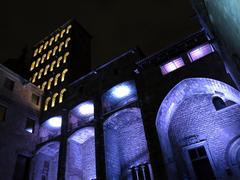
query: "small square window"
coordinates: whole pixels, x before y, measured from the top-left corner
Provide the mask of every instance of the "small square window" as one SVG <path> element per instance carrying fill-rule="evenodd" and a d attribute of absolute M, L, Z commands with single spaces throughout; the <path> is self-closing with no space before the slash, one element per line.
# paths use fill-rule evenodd
<path fill-rule="evenodd" d="M 33 93 L 32 96 L 32 103 L 36 104 L 34 105 L 39 105 L 40 97 L 37 95 Z"/>
<path fill-rule="evenodd" d="M 34 132 L 35 121 L 29 118 L 27 118 L 26 127 L 25 125 L 25 130 L 31 133 L 35 133 Z"/>
<path fill-rule="evenodd" d="M 14 81 L 8 78 L 6 78 L 4 83 L 4 87 L 9 90 L 12 91 L 14 87 Z"/>
<path fill-rule="evenodd" d="M 6 117 L 6 114 L 7 108 L 1 105 L 0 106 L 0 121 L 4 121 Z"/>

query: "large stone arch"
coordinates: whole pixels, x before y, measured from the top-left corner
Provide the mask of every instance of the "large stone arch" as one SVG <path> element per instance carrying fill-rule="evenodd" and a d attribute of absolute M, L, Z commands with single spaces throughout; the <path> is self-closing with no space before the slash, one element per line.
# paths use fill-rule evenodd
<path fill-rule="evenodd" d="M 164 99 L 161 104 L 157 116 L 156 121 L 156 125 L 160 143 L 164 158 L 164 162 L 166 166 L 167 172 L 169 177 L 173 179 L 176 177 L 172 177 L 177 174 L 176 171 L 176 166 L 172 149 L 168 133 L 171 120 L 174 113 L 179 106 L 185 99 L 195 95 L 202 94 L 216 94 L 224 99 L 230 100 L 236 103 L 240 104 L 240 92 L 235 89 L 229 85 L 220 81 L 207 78 L 188 78 L 190 79 L 185 79 L 180 82 L 172 89 L 170 91 Z"/>

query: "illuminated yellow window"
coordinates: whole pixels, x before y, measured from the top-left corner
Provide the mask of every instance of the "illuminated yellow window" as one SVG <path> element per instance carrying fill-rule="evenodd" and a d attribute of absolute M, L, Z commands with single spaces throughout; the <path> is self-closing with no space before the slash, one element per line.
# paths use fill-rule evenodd
<path fill-rule="evenodd" d="M 61 63 L 62 57 L 63 56 L 60 56 L 57 61 L 57 63 L 56 67 L 59 67 Z"/>
<path fill-rule="evenodd" d="M 55 87 L 58 83 L 58 80 L 61 75 L 59 72 L 55 77 L 54 81 L 54 85 Z"/>
<path fill-rule="evenodd" d="M 66 33 L 67 35 L 72 27 L 72 25 L 69 25 L 67 28 Z"/>
<path fill-rule="evenodd" d="M 64 28 L 61 32 L 60 38 L 61 37 L 62 38 L 64 36 L 65 30 Z"/>
<path fill-rule="evenodd" d="M 54 77 L 50 78 L 48 82 L 48 86 L 47 89 L 49 90 L 51 88 L 52 80 L 53 82 L 53 78 Z"/>
<path fill-rule="evenodd" d="M 41 58 L 39 57 L 36 62 L 36 67 L 38 67 L 41 60 Z"/>
<path fill-rule="evenodd" d="M 35 65 L 35 61 L 33 61 L 31 65 L 30 70 L 31 72 L 33 70 Z"/>
<path fill-rule="evenodd" d="M 57 35 L 56 33 L 55 40 L 54 39 L 55 43 L 58 39 L 60 35 L 59 32 Z"/>
<path fill-rule="evenodd" d="M 46 75 L 48 71 L 48 70 L 50 67 L 50 65 L 48 65 L 45 67 L 44 74 L 45 75 Z"/>
<path fill-rule="evenodd" d="M 43 45 L 41 45 L 38 52 L 41 53 L 42 49 L 43 49 Z"/>
<path fill-rule="evenodd" d="M 53 50 L 49 50 L 47 56 L 47 60 L 50 58 L 52 51 Z"/>
<path fill-rule="evenodd" d="M 55 46 L 53 52 L 52 56 L 53 55 L 54 56 L 55 55 L 58 48 L 58 46 Z"/>
<path fill-rule="evenodd" d="M 41 63 L 44 63 L 45 57 L 46 59 L 46 54 L 45 54 L 42 56 Z"/>
<path fill-rule="evenodd" d="M 36 80 L 36 76 L 37 78 L 38 73 L 36 72 L 33 77 L 32 82 L 33 84 Z"/>
<path fill-rule="evenodd" d="M 56 63 L 56 61 L 53 61 L 51 65 L 50 71 L 53 71 L 54 67 Z"/>
<path fill-rule="evenodd" d="M 53 36 L 50 40 L 49 45 L 50 46 L 51 46 L 54 40 L 54 38 Z"/>
<path fill-rule="evenodd" d="M 44 49 L 46 49 L 48 45 L 49 42 L 47 40 L 44 45 Z"/>
<path fill-rule="evenodd" d="M 56 106 L 55 105 L 56 99 L 58 95 L 58 93 L 55 93 L 53 96 L 51 106 L 52 107 Z"/>
<path fill-rule="evenodd" d="M 69 57 L 69 52 L 66 52 L 64 55 L 63 63 L 66 63 L 67 59 L 68 55 Z"/>
<path fill-rule="evenodd" d="M 64 47 L 64 42 L 61 42 L 59 46 L 59 52 L 61 52 L 63 45 Z"/>
<path fill-rule="evenodd" d="M 66 74 L 68 71 L 68 69 L 65 69 L 62 73 L 61 79 L 62 83 L 65 79 Z"/>
<path fill-rule="evenodd" d="M 65 88 L 61 90 L 59 97 L 59 103 L 62 103 L 63 101 L 64 94 L 66 91 L 66 89 Z"/>
<path fill-rule="evenodd" d="M 40 85 L 37 86 L 40 90 L 41 86 Z"/>
<path fill-rule="evenodd" d="M 43 82 L 41 89 L 43 92 L 47 84 L 46 80 L 45 82 Z"/>
<path fill-rule="evenodd" d="M 39 71 L 38 78 L 39 79 L 40 79 L 44 70 L 43 68 Z"/>
<path fill-rule="evenodd" d="M 44 106 L 44 111 L 47 111 L 49 103 L 51 99 L 51 97 L 47 97 L 49 98 L 46 98 Z"/>
<path fill-rule="evenodd" d="M 68 47 L 68 44 L 71 39 L 72 38 L 68 37 L 65 42 L 65 48 Z"/>
<path fill-rule="evenodd" d="M 34 58 L 36 56 L 38 52 L 38 48 L 36 49 L 35 50 L 33 56 Z"/>

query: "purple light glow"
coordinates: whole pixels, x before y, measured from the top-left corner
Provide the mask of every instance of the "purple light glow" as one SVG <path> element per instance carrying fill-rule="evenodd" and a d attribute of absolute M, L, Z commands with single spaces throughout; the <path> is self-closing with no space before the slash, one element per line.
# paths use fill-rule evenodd
<path fill-rule="evenodd" d="M 91 102 L 84 102 L 86 103 L 81 103 L 78 107 L 78 113 L 84 116 L 89 116 L 94 114 L 94 104 Z"/>
<path fill-rule="evenodd" d="M 172 60 L 165 64 L 161 66 L 160 66 L 162 74 L 165 75 L 185 65 L 182 58 L 180 56 L 179 58 Z"/>
<path fill-rule="evenodd" d="M 128 96 L 131 92 L 130 87 L 126 85 L 120 84 L 122 85 L 117 85 L 117 86 L 113 88 L 112 93 L 114 97 L 118 98 L 122 98 Z"/>
<path fill-rule="evenodd" d="M 196 48 L 195 48 L 188 53 L 189 59 L 190 57 L 191 62 L 195 61 L 213 52 L 214 52 L 214 50 L 211 44 L 205 44 L 200 46 L 199 46 Z"/>
<path fill-rule="evenodd" d="M 56 128 L 60 128 L 62 123 L 62 119 L 61 116 L 57 116 L 53 117 L 47 120 L 47 123 L 49 127 Z"/>

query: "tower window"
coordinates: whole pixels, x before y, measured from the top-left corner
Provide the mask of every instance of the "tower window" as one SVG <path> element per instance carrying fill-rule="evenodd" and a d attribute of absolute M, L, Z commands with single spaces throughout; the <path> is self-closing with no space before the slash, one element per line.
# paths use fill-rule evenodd
<path fill-rule="evenodd" d="M 40 88 L 44 91 L 45 88 L 47 84 L 46 80 L 42 85 L 42 88 Z"/>
<path fill-rule="evenodd" d="M 35 121 L 29 118 L 27 118 L 26 127 L 25 125 L 25 130 L 31 133 L 34 133 L 34 129 Z"/>
<path fill-rule="evenodd" d="M 72 28 L 72 25 L 70 25 L 67 27 L 66 34 L 68 34 L 69 33 L 71 28 Z"/>
<path fill-rule="evenodd" d="M 47 89 L 49 90 L 51 87 L 51 83 L 52 85 L 53 78 L 50 78 L 48 82 L 48 86 Z"/>
<path fill-rule="evenodd" d="M 45 53 L 42 57 L 41 62 L 41 64 L 44 63 L 46 56 L 46 55 Z"/>
<path fill-rule="evenodd" d="M 38 52 L 38 48 L 36 48 L 34 52 L 33 58 L 34 57 L 36 56 Z"/>
<path fill-rule="evenodd" d="M 167 63 L 160 66 L 161 71 L 163 75 L 165 75 L 179 68 L 180 68 L 185 65 L 183 60 L 180 56 L 180 58 L 174 59 L 168 62 Z"/>
<path fill-rule="evenodd" d="M 31 65 L 30 70 L 31 72 L 33 70 L 35 65 L 35 61 L 33 61 Z"/>
<path fill-rule="evenodd" d="M 39 79 L 40 79 L 44 70 L 43 68 L 39 71 L 38 78 Z"/>
<path fill-rule="evenodd" d="M 33 84 L 35 82 L 37 77 L 38 73 L 36 72 L 33 77 L 32 82 Z"/>
<path fill-rule="evenodd" d="M 63 82 L 65 79 L 66 74 L 68 71 L 68 69 L 65 69 L 62 73 L 61 81 Z"/>
<path fill-rule="evenodd" d="M 61 75 L 59 72 L 55 77 L 54 84 L 55 87 L 58 83 L 58 80 Z"/>
<path fill-rule="evenodd" d="M 64 94 L 66 91 L 65 87 L 64 89 L 61 90 L 59 98 L 59 103 L 62 103 L 63 101 Z"/>
<path fill-rule="evenodd" d="M 52 51 L 53 50 L 49 50 L 48 54 L 47 55 L 47 60 L 50 58 Z"/>
<path fill-rule="evenodd" d="M 47 40 L 44 45 L 44 49 L 46 49 L 48 45 L 49 42 Z"/>
<path fill-rule="evenodd" d="M 55 105 L 56 99 L 58 95 L 58 93 L 55 93 L 53 96 L 51 106 L 52 107 L 56 106 Z"/>
<path fill-rule="evenodd" d="M 59 67 L 62 59 L 62 56 L 60 56 L 57 61 L 57 63 L 56 67 Z"/>
<path fill-rule="evenodd" d="M 3 106 L 0 104 L 0 121 L 4 121 L 6 117 L 7 108 Z"/>
<path fill-rule="evenodd" d="M 13 91 L 14 87 L 14 81 L 8 78 L 6 78 L 4 83 L 4 87 L 9 90 L 12 91 Z"/>
<path fill-rule="evenodd" d="M 58 39 L 60 35 L 59 32 L 57 35 L 56 33 L 55 40 L 54 39 L 55 43 Z"/>
<path fill-rule="evenodd" d="M 44 106 L 44 111 L 47 111 L 49 102 L 50 102 L 51 98 L 52 97 L 47 97 L 49 98 L 46 98 Z"/>
<path fill-rule="evenodd" d="M 42 49 L 43 49 L 43 45 L 41 45 L 38 52 L 41 53 Z"/>
<path fill-rule="evenodd" d="M 54 38 L 53 36 L 50 40 L 49 45 L 50 46 L 51 46 L 54 40 Z"/>
<path fill-rule="evenodd" d="M 41 60 L 41 58 L 39 57 L 36 62 L 36 67 L 38 67 Z"/>
<path fill-rule="evenodd" d="M 222 98 L 221 98 L 217 96 L 215 97 L 213 97 L 212 100 L 214 106 L 216 110 L 220 110 L 226 107 L 226 105 Z"/>
<path fill-rule="evenodd" d="M 61 37 L 60 35 L 61 39 L 63 37 L 66 30 L 64 28 L 61 32 Z"/>
<path fill-rule="evenodd" d="M 58 46 L 55 46 L 53 52 L 52 56 L 53 55 L 54 56 L 55 55 L 58 48 Z"/>
<path fill-rule="evenodd" d="M 56 63 L 56 61 L 53 61 L 51 65 L 50 71 L 53 71 L 54 67 Z"/>
<path fill-rule="evenodd" d="M 41 98 L 37 95 L 33 93 L 32 96 L 32 103 L 36 105 L 39 105 L 40 99 Z"/>
<path fill-rule="evenodd" d="M 65 42 L 65 48 L 68 47 L 69 42 L 71 39 L 72 38 L 68 37 Z"/>
<path fill-rule="evenodd" d="M 50 66 L 51 65 L 47 65 L 45 68 L 44 75 L 46 75 Z"/>
<path fill-rule="evenodd" d="M 64 55 L 63 63 L 66 63 L 67 57 L 69 56 L 69 52 L 66 52 Z"/>
<path fill-rule="evenodd" d="M 59 46 L 59 52 L 61 52 L 63 45 L 64 47 L 64 42 L 61 42 Z"/>

